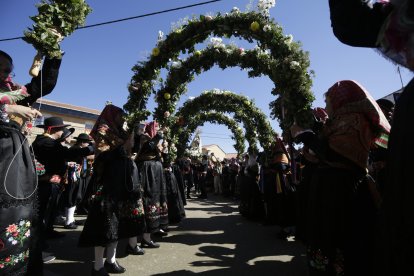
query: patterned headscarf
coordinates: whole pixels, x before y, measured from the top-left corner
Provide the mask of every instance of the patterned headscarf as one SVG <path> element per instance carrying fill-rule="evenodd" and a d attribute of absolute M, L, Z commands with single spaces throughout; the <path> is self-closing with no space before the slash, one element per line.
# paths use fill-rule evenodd
<path fill-rule="evenodd" d="M 159 125 L 156 121 L 154 121 L 149 123 L 145 126 L 145 128 L 144 133 L 148 134 L 152 139 L 157 133 L 157 129 Z"/>
<path fill-rule="evenodd" d="M 127 132 L 123 128 L 125 120 L 123 119 L 124 111 L 120 108 L 111 104 L 108 105 L 107 104 L 98 118 L 90 134 L 90 135 L 95 141 L 96 145 L 97 153 L 113 149 L 120 145 L 124 143 L 127 138 Z"/>
<path fill-rule="evenodd" d="M 381 109 L 377 103 L 362 85 L 355 81 L 351 80 L 346 80 L 335 83 L 328 91 L 325 96 L 328 97 L 332 107 L 332 114 L 328 114 L 331 118 L 337 115 L 349 113 L 364 113 L 368 120 L 369 120 L 373 127 L 377 128 L 381 128 L 384 132 L 389 133 L 391 127 Z"/>
<path fill-rule="evenodd" d="M 320 121 L 325 122 L 328 118 L 329 117 L 325 109 L 323 108 L 317 107 L 315 108 L 314 108 L 312 112 L 313 112 L 313 114 L 317 120 L 318 121 Z"/>
<path fill-rule="evenodd" d="M 385 148 L 387 145 L 388 136 L 391 127 L 378 105 L 361 85 L 354 81 L 348 80 L 335 83 L 328 91 L 326 95 L 331 106 L 329 113 L 330 120 L 325 126 L 323 131 L 328 140 L 329 145 L 331 149 L 353 162 L 364 170 L 367 166 L 368 154 L 374 143 Z"/>

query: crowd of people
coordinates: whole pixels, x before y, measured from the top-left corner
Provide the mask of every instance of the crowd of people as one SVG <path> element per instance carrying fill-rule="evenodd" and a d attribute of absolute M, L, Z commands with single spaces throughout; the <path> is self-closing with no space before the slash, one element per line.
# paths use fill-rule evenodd
<path fill-rule="evenodd" d="M 414 269 L 411 264 L 413 240 L 412 190 L 410 169 L 412 148 L 410 144 L 413 130 L 408 123 L 413 111 L 413 80 L 406 86 L 396 104 L 385 100 L 375 101 L 362 85 L 355 81 L 341 80 L 332 85 L 325 94 L 326 107 L 314 109 L 314 124 L 310 129 L 293 123 L 285 141 L 276 136 L 268 152 L 258 152 L 251 148 L 241 159 L 219 160 L 213 155 L 203 155 L 200 160 L 186 156 L 170 162 L 168 156 L 168 142 L 164 138 L 164 131 L 155 121 L 128 128 L 122 108 L 107 104 L 90 133 L 83 133 L 75 137 L 75 145 L 67 145 L 74 130 L 59 117 L 47 117 L 39 127 L 45 130 L 29 145 L 27 137 L 34 119 L 43 115 L 30 107 L 37 99 L 52 92 L 57 82 L 61 60 L 46 57 L 40 74 L 25 85 L 19 85 L 12 80 L 13 60 L 6 52 L 0 52 L 0 275 L 43 275 L 43 264 L 53 260 L 53 254 L 47 252 L 49 238 L 61 238 L 63 234 L 53 229 L 61 217 L 64 229 L 76 229 L 78 225 L 73 214 L 86 214 L 87 218 L 79 238 L 79 247 L 94 247 L 95 259 L 90 275 L 105 275 L 127 271 L 115 258 L 119 239 L 128 239 L 126 253 L 134 255 L 145 255 L 145 249 L 161 247 L 153 239 L 153 235 L 168 236 L 169 225 L 179 223 L 185 216 L 186 199 L 195 194 L 202 200 L 208 198 L 209 191 L 239 201 L 239 212 L 247 218 L 262 221 L 265 225 L 280 225 L 279 238 L 295 237 L 306 245 L 309 275 L 414 275 Z M 344 43 L 352 46 L 376 48 L 386 56 L 413 71 L 414 0 L 376 1 L 371 7 L 361 0 L 330 0 L 331 21 L 335 36 Z M 303 144 L 300 149 L 293 148 L 293 142 Z"/>
<path fill-rule="evenodd" d="M 291 136 L 304 146 L 297 150 L 284 150 L 283 142 L 275 142 L 272 151 L 268 154 L 265 162 L 258 161 L 260 166 L 258 174 L 255 164 L 250 171 L 256 172 L 256 177 L 245 178 L 244 184 L 247 191 L 241 205 L 247 217 L 252 217 L 250 210 L 265 210 L 260 213 L 252 213 L 265 221 L 270 217 L 272 222 L 280 226 L 279 238 L 285 239 L 291 235 L 306 245 L 310 275 L 373 275 L 376 240 L 375 236 L 379 228 L 378 223 L 379 218 L 378 211 L 381 206 L 381 200 L 386 197 L 385 186 L 383 175 L 386 169 L 387 139 L 391 126 L 380 107 L 387 111 L 388 116 L 392 114 L 392 102 L 381 100 L 379 105 L 360 84 L 354 81 L 344 80 L 336 83 L 325 93 L 327 107 L 314 109 L 315 124 L 311 129 L 305 129 L 295 124 L 291 128 Z M 249 172 L 249 164 L 245 171 Z"/>
<path fill-rule="evenodd" d="M 0 215 L 1 219 L 0 256 L 0 275 L 43 275 L 43 264 L 55 259 L 52 253 L 47 252 L 49 239 L 62 238 L 64 234 L 54 229 L 55 225 L 61 223 L 65 229 L 77 229 L 80 222 L 75 221 L 75 213 L 88 215 L 79 240 L 79 247 L 95 247 L 95 260 L 91 275 L 107 275 L 111 273 L 122 273 L 126 271 L 115 259 L 117 240 L 128 237 L 129 243 L 126 250 L 129 254 L 140 255 L 145 253 L 144 248 L 159 248 L 159 244 L 153 241 L 151 235 L 167 235 L 169 224 L 179 223 L 185 216 L 184 207 L 186 203 L 181 172 L 174 164 L 169 164 L 163 156 L 164 150 L 159 142 L 163 139 L 163 133 L 156 122 L 142 125 L 133 130 L 127 130 L 123 109 L 110 104 L 105 107 L 90 134 L 82 133 L 75 137 L 76 143 L 70 144 L 74 130 L 59 117 L 47 117 L 43 124 L 35 126 L 44 130 L 30 146 L 26 137 L 30 132 L 32 122 L 43 114 L 29 106 L 38 98 L 51 93 L 56 83 L 61 60 L 46 58 L 40 75 L 23 87 L 12 81 L 13 59 L 6 53 L 0 50 L 1 88 L 1 111 L 0 132 L 2 157 L 1 162 Z M 106 248 L 106 262 L 103 256 Z"/>

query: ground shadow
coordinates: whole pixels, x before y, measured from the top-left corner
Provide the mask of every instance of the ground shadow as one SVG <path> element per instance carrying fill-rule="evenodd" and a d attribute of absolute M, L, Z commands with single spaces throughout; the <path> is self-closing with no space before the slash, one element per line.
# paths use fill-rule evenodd
<path fill-rule="evenodd" d="M 209 216 L 199 216 L 186 218 L 178 225 L 171 226 L 170 236 L 154 239 L 160 242 L 164 251 L 157 249 L 147 256 L 127 258 L 121 262 L 131 269 L 124 275 L 191 275 L 196 273 L 203 275 L 227 275 L 232 272 L 241 275 L 276 275 L 302 276 L 307 275 L 305 251 L 303 246 L 298 242 L 289 242 L 276 239 L 276 233 L 280 229 L 276 226 L 265 227 L 259 223 L 247 220 L 238 214 L 238 207 L 233 201 L 217 197 L 206 200 L 195 201 L 186 210 L 190 212 L 206 212 Z M 80 229 L 74 231 L 58 230 L 66 232 L 66 238 L 50 241 L 50 251 L 55 253 L 60 262 L 44 265 L 47 271 L 46 276 L 53 275 L 90 275 L 93 258 L 93 248 L 77 248 L 78 239 L 80 234 Z M 146 274 L 141 269 L 139 274 L 131 263 L 139 262 L 143 270 L 146 265 L 151 271 L 151 262 L 149 258 L 164 258 L 173 253 L 166 248 L 173 248 L 175 244 L 197 246 L 196 252 L 189 250 L 192 255 L 186 268 L 178 267 L 168 268 L 172 272 L 156 274 Z M 125 250 L 128 240 L 122 240 L 118 242 L 117 258 L 123 258 L 127 257 Z M 195 254 L 199 258 L 193 258 Z"/>

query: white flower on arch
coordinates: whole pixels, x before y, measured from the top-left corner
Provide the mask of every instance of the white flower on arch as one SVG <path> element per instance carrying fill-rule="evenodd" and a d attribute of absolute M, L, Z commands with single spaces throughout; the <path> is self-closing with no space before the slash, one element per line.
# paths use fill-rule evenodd
<path fill-rule="evenodd" d="M 257 7 L 260 13 L 261 13 L 265 16 L 269 17 L 270 15 L 270 8 L 274 7 L 276 3 L 276 1 L 274 0 L 259 0 Z"/>

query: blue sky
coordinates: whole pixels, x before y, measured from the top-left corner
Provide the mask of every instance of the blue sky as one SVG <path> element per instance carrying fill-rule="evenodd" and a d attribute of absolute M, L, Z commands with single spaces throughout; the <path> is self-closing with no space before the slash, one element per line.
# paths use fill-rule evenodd
<path fill-rule="evenodd" d="M 166 35 L 171 29 L 171 24 L 188 16 L 220 12 L 228 12 L 237 5 L 243 12 L 250 0 L 225 0 L 212 4 L 145 18 L 77 31 L 63 41 L 62 48 L 65 52 L 57 86 L 47 99 L 101 110 L 108 99 L 120 107 L 126 102 L 128 93 L 126 87 L 133 74 L 131 69 L 138 61 L 146 60 L 157 39 L 158 31 L 163 31 Z M 372 49 L 355 48 L 343 44 L 334 37 L 330 25 L 328 1 L 288 0 L 276 0 L 276 5 L 271 11 L 271 17 L 283 27 L 285 35 L 292 34 L 295 41 L 301 41 L 303 50 L 310 52 L 311 68 L 315 73 L 312 89 L 316 97 L 315 106 L 324 106 L 323 94 L 334 82 L 345 79 L 353 79 L 358 81 L 368 89 L 374 98 L 379 98 L 401 88 L 401 83 L 396 66 L 386 60 Z M 247 73 L 236 68 L 223 71 L 217 68 L 199 75 L 189 86 L 187 94 L 183 96 L 182 101 L 186 100 L 191 96 L 198 96 L 202 91 L 216 88 L 230 90 L 254 98 L 256 103 L 266 114 L 271 113 L 267 105 L 274 99 L 270 92 L 273 85 L 267 77 L 248 79 Z M 202 0 L 124 0 L 111 1 L 105 0 L 89 0 L 88 3 L 94 11 L 87 17 L 87 24 L 93 24 L 201 2 Z M 0 38 L 6 38 L 22 36 L 24 30 L 33 23 L 28 17 L 37 14 L 36 6 L 37 0 L 7 0 L 2 2 Z M 28 72 L 35 51 L 33 47 L 21 40 L 0 42 L 0 49 L 7 52 L 14 58 L 16 81 L 23 84 L 31 81 Z M 202 144 L 217 144 L 227 152 L 234 152 L 228 129 L 224 126 L 205 124 L 202 129 Z M 411 72 L 401 68 L 403 83 L 407 84 L 412 76 Z M 235 43 L 245 48 L 255 47 L 237 39 L 232 39 Z M 279 131 L 277 121 L 271 121 L 273 127 Z M 150 101 L 149 108 L 153 110 L 154 103 Z"/>

